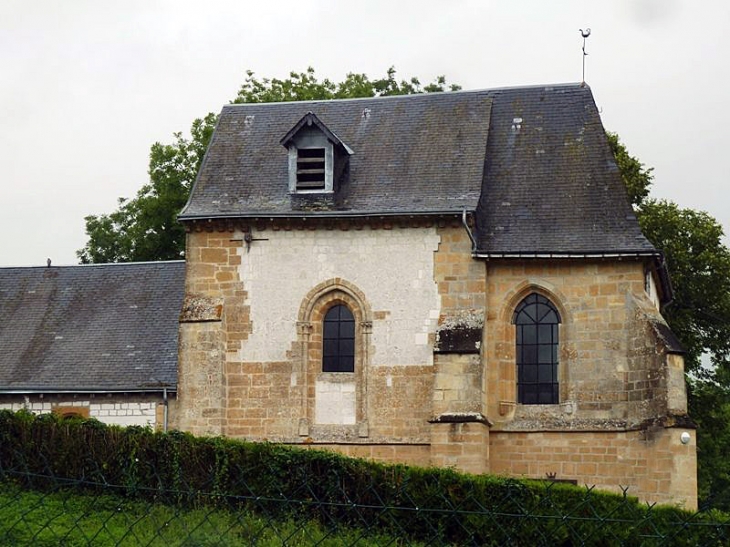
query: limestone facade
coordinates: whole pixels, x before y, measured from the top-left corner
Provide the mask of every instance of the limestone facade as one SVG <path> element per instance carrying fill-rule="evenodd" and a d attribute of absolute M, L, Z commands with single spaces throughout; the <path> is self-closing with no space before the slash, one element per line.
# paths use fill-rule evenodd
<path fill-rule="evenodd" d="M 470 236 L 459 218 L 299 223 L 269 220 L 235 225 L 219 221 L 188 227 L 186 298 L 181 316 L 177 424 L 195 434 L 211 434 L 332 449 L 349 455 L 427 465 L 453 466 L 470 472 L 568 480 L 614 490 L 627 485 L 630 493 L 648 501 L 677 503 L 691 508 L 696 504 L 695 439 L 686 411 L 682 357 L 662 338 L 662 324 L 648 262 L 641 259 L 473 259 Z M 515 308 L 530 293 L 546 297 L 559 312 L 558 374 L 559 400 L 556 404 L 520 404 L 517 393 Z M 345 305 L 355 317 L 355 364 L 353 373 L 322 372 L 323 316 L 332 305 Z M 680 435 L 688 430 L 691 440 L 683 445 Z"/>

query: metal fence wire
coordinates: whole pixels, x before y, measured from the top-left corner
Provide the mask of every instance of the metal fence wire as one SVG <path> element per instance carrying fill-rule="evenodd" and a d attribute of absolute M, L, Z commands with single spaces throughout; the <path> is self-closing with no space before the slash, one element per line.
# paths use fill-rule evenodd
<path fill-rule="evenodd" d="M 385 466 L 314 451 L 293 451 L 269 445 L 239 445 L 216 439 L 194 440 L 181 434 L 171 438 L 150 432 L 127 433 L 103 429 L 105 444 L 87 431 L 59 426 L 37 428 L 20 440 L 9 437 L 26 433 L 4 429 L 0 419 L 0 545 L 92 545 L 96 546 L 157 545 L 209 546 L 246 545 L 417 545 L 730 545 L 730 515 L 711 509 L 691 513 L 677 508 L 641 503 L 627 493 L 615 495 L 557 483 L 471 477 L 451 471 Z M 71 439 L 86 445 L 87 451 L 61 457 L 52 447 L 69 444 Z M 206 450 L 181 450 L 186 442 L 196 442 Z M 171 442 L 181 443 L 173 450 Z"/>

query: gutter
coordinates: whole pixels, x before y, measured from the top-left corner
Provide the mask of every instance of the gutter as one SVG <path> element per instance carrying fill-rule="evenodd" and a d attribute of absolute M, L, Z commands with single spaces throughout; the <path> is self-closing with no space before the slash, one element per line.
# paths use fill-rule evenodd
<path fill-rule="evenodd" d="M 400 217 L 435 216 L 454 216 L 461 215 L 464 209 L 452 210 L 422 211 L 411 210 L 399 211 L 363 211 L 359 212 L 347 211 L 310 211 L 298 213 L 294 212 L 277 213 L 247 212 L 238 212 L 211 214 L 187 215 L 181 215 L 177 217 L 180 222 L 199 220 L 230 219 L 254 219 L 294 218 L 298 219 L 317 218 L 357 218 Z"/>
<path fill-rule="evenodd" d="M 495 258 L 518 259 L 542 259 L 551 258 L 560 259 L 583 258 L 631 258 L 652 257 L 657 258 L 660 253 L 656 251 L 589 251 L 580 253 L 572 252 L 517 252 L 513 253 L 509 252 L 498 253 L 482 252 L 477 251 L 472 253 L 473 258 L 477 258 L 490 259 Z"/>
<path fill-rule="evenodd" d="M 168 413 L 169 413 L 168 406 L 168 396 L 167 387 L 164 387 L 163 390 L 163 432 L 168 432 L 168 420 L 169 422 Z"/>
<path fill-rule="evenodd" d="M 176 393 L 176 388 L 163 387 L 156 389 L 41 389 L 35 388 L 21 389 L 4 389 L 0 388 L 0 394 L 5 395 L 49 394 L 87 394 L 128 393 L 163 393 L 163 397 L 168 392 Z"/>

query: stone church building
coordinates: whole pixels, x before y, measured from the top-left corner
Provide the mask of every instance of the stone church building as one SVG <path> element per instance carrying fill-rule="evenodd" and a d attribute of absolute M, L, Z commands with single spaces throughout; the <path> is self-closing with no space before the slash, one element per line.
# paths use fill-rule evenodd
<path fill-rule="evenodd" d="M 576 84 L 349 100 L 225 106 L 188 203 L 180 217 L 187 230 L 185 289 L 179 332 L 176 426 L 190 432 L 333 449 L 349 455 L 422 465 L 450 466 L 470 472 L 573 481 L 616 491 L 622 485 L 644 500 L 696 506 L 696 451 L 693 427 L 687 416 L 682 350 L 659 313 L 673 295 L 660 252 L 643 236 L 630 205 L 589 87 Z"/>

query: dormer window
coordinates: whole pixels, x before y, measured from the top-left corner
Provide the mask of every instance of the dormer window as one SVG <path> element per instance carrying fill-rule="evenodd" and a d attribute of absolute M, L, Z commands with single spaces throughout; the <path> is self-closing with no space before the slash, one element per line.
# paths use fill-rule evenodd
<path fill-rule="evenodd" d="M 297 148 L 296 189 L 312 189 L 325 190 L 326 184 L 326 161 L 325 148 Z"/>
<path fill-rule="evenodd" d="M 288 149 L 289 189 L 290 194 L 307 193 L 331 193 L 336 191 L 338 182 L 353 151 L 345 144 L 312 113 L 308 112 L 279 142 Z"/>

